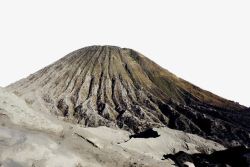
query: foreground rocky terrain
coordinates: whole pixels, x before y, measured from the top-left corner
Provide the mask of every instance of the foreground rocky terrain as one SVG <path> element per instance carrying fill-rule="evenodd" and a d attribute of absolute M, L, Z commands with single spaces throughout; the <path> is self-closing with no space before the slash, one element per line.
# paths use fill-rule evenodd
<path fill-rule="evenodd" d="M 62 167 L 105 166 L 109 167 L 116 166 L 171 166 L 175 164 L 172 160 L 161 160 L 164 154 L 173 154 L 180 151 L 184 151 L 191 154 L 196 153 L 210 153 L 216 150 L 225 150 L 223 146 L 215 142 L 198 137 L 198 136 L 167 128 L 157 128 L 153 130 L 158 134 L 157 137 L 148 136 L 148 138 L 143 136 L 131 137 L 133 135 L 126 131 L 118 129 L 113 129 L 106 127 L 88 128 L 58 120 L 51 115 L 36 111 L 32 109 L 21 99 L 15 95 L 0 88 L 0 161 L 1 167 L 25 167 L 29 166 L 36 167 Z"/>
<path fill-rule="evenodd" d="M 224 99 L 200 88 L 178 77 L 164 69 L 134 50 L 112 46 L 90 46 L 70 53 L 58 61 L 31 75 L 5 88 L 0 90 L 0 161 L 3 166 L 107 166 L 180 166 L 186 164 L 200 166 L 219 166 L 248 164 L 250 140 L 250 112 L 248 108 L 235 102 Z M 216 161 L 222 155 L 232 155 L 231 150 L 243 148 L 235 154 L 233 161 Z"/>

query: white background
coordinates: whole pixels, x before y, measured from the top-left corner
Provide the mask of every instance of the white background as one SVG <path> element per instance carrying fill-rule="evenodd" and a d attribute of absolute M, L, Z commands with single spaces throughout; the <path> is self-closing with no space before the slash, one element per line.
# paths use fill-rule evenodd
<path fill-rule="evenodd" d="M 249 76 L 250 68 L 249 62 L 250 50 L 250 1 L 213 0 L 205 1 L 198 0 L 194 1 L 140 0 L 70 0 L 66 1 L 60 0 L 0 0 L 0 85 L 5 86 L 26 76 L 55 61 L 70 52 L 89 45 L 115 45 L 135 49 L 177 75 L 205 89 L 213 92 L 221 96 L 241 103 L 250 107 L 250 80 Z"/>

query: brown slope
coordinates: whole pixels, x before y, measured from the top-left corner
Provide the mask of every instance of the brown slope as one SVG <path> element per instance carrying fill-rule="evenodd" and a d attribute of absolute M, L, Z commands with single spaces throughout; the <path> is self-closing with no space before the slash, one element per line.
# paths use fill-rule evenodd
<path fill-rule="evenodd" d="M 71 121 L 89 126 L 117 126 L 121 128 L 138 132 L 142 131 L 148 128 L 167 125 L 172 128 L 183 130 L 187 132 L 195 133 L 220 142 L 226 145 L 233 145 L 234 143 L 249 144 L 249 131 L 250 127 L 248 123 L 250 116 L 249 112 L 243 111 L 247 108 L 234 102 L 229 101 L 197 87 L 184 80 L 177 77 L 134 50 L 110 46 L 90 46 L 71 53 L 53 64 L 22 80 L 9 86 L 8 89 L 25 98 L 30 104 L 43 110 L 45 109 L 57 115 L 65 117 L 66 120 Z"/>

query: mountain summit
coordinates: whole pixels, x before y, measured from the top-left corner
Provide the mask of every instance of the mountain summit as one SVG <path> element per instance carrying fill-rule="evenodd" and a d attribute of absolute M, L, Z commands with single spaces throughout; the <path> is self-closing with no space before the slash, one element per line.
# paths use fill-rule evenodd
<path fill-rule="evenodd" d="M 25 98 L 27 103 L 43 111 L 48 111 L 68 121 L 92 127 L 101 126 L 117 127 L 137 133 L 150 128 L 166 126 L 172 128 L 199 135 L 216 141 L 224 145 L 229 146 L 241 144 L 250 145 L 250 113 L 247 108 L 236 103 L 222 98 L 198 87 L 176 76 L 139 53 L 131 49 L 123 48 L 112 46 L 91 46 L 80 49 L 69 54 L 58 61 L 35 73 L 26 78 L 15 83 L 7 87 L 7 89 Z"/>

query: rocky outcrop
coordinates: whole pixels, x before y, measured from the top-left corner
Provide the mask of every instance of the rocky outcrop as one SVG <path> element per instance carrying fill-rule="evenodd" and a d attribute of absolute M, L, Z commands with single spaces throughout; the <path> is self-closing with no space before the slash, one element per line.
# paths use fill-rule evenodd
<path fill-rule="evenodd" d="M 189 162 L 193 164 L 197 167 L 205 167 L 203 166 L 212 167 L 222 166 L 239 167 L 249 167 L 250 165 L 250 149 L 240 146 L 242 147 L 236 147 L 221 151 L 216 151 L 211 154 L 200 153 L 194 154 L 188 154 L 182 151 L 179 152 L 173 155 L 174 154 L 168 154 L 163 156 L 163 159 L 172 159 L 175 163 L 176 165 L 180 167 L 184 167 L 185 162 Z"/>
<path fill-rule="evenodd" d="M 137 134 L 131 135 L 130 138 L 156 138 L 160 136 L 157 131 L 156 131 L 152 129 L 148 129 L 144 131 Z"/>
<path fill-rule="evenodd" d="M 137 133 L 155 127 L 168 126 L 172 128 L 200 135 L 206 138 L 215 140 L 225 145 L 250 145 L 250 130 L 248 122 L 250 121 L 250 115 L 246 108 L 234 102 L 226 100 L 211 93 L 201 89 L 176 76 L 168 71 L 162 68 L 141 54 L 133 50 L 111 46 L 91 46 L 73 52 L 58 61 L 20 81 L 9 86 L 7 89 L 22 97 L 34 107 L 38 108 L 42 111 L 46 110 L 51 112 L 67 121 L 93 127 L 104 125 L 110 127 L 116 127 Z"/>

